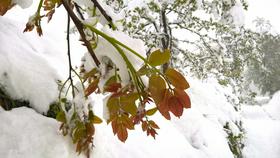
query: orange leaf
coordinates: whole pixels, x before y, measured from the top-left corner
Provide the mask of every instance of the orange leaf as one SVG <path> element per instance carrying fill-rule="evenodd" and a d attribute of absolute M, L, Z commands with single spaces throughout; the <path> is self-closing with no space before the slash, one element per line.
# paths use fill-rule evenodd
<path fill-rule="evenodd" d="M 177 117 L 178 117 L 182 116 L 183 112 L 183 106 L 179 101 L 177 97 L 173 96 L 171 97 L 170 97 L 168 102 L 169 110 Z"/>
<path fill-rule="evenodd" d="M 0 3 L 0 15 L 2 16 L 10 9 L 14 6 L 14 3 L 13 5 L 11 0 L 1 0 Z"/>
<path fill-rule="evenodd" d="M 111 124 L 114 135 L 118 132 L 118 130 L 117 119 L 116 119 L 112 121 Z"/>
<path fill-rule="evenodd" d="M 154 121 L 150 120 L 149 123 L 151 127 L 157 129 L 161 129 L 159 127 Z"/>
<path fill-rule="evenodd" d="M 99 79 L 94 80 L 91 84 L 90 82 L 90 84 L 85 90 L 85 95 L 86 97 L 93 93 L 97 88 L 98 87 Z"/>
<path fill-rule="evenodd" d="M 171 118 L 169 112 L 168 101 L 171 94 L 170 95 L 169 89 L 168 91 L 166 88 L 164 97 L 163 99 L 157 106 L 160 113 L 168 120 L 172 119 Z"/>
<path fill-rule="evenodd" d="M 142 130 L 145 131 L 148 129 L 148 125 L 146 121 L 145 120 L 142 124 Z"/>
<path fill-rule="evenodd" d="M 125 142 L 128 136 L 128 133 L 126 128 L 121 124 L 118 129 L 117 135 L 120 141 Z"/>
<path fill-rule="evenodd" d="M 191 103 L 190 98 L 187 93 L 183 90 L 177 89 L 173 90 L 175 91 L 175 95 L 178 97 L 179 101 L 183 104 L 184 108 L 188 109 L 186 108 L 191 108 Z"/>
<path fill-rule="evenodd" d="M 121 88 L 121 84 L 119 83 L 111 83 L 111 84 L 105 87 L 104 86 L 104 91 L 109 92 L 116 92 Z"/>
<path fill-rule="evenodd" d="M 182 74 L 174 69 L 170 68 L 168 68 L 165 73 L 166 75 L 166 76 L 171 83 L 175 88 L 182 89 L 182 90 L 186 89 L 190 87 L 189 84 Z"/>

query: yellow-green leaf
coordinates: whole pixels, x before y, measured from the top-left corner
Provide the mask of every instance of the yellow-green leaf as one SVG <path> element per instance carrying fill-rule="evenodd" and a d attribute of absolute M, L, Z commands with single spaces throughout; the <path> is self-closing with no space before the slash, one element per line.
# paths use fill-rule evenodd
<path fill-rule="evenodd" d="M 142 66 L 137 72 L 137 75 L 140 76 L 146 75 L 149 74 L 150 70 L 148 66 L 146 65 Z"/>
<path fill-rule="evenodd" d="M 149 89 L 151 93 L 151 96 L 157 105 L 158 104 L 161 102 L 162 98 L 163 99 L 166 87 L 166 84 L 163 78 L 160 76 L 156 74 L 153 74 L 149 79 Z"/>
<path fill-rule="evenodd" d="M 90 110 L 88 115 L 88 119 L 89 119 L 91 123 L 98 124 L 102 123 L 102 118 L 101 120 L 98 116 L 94 115 L 92 110 Z"/>
<path fill-rule="evenodd" d="M 84 74 L 83 79 L 84 77 L 84 80 L 88 79 L 90 77 L 94 77 L 98 72 L 97 68 L 94 68 L 88 72 Z"/>
<path fill-rule="evenodd" d="M 95 124 L 99 124 L 103 122 L 102 119 L 101 120 L 98 116 L 94 115 L 93 122 Z"/>
<path fill-rule="evenodd" d="M 152 66 L 158 66 L 164 64 L 168 62 L 171 56 L 170 52 L 171 51 L 167 49 L 163 51 L 162 53 L 159 49 L 151 53 L 148 59 L 149 64 Z"/>
<path fill-rule="evenodd" d="M 64 111 L 59 111 L 56 117 L 56 121 L 57 120 L 63 123 L 66 123 L 66 116 Z"/>
<path fill-rule="evenodd" d="M 150 109 L 146 111 L 146 115 L 150 116 L 154 115 L 157 111 L 157 110 L 156 106 L 155 108 Z"/>
<path fill-rule="evenodd" d="M 174 87 L 182 90 L 186 89 L 190 87 L 189 84 L 182 74 L 174 69 L 170 68 L 168 68 L 165 73 L 166 76 L 171 83 Z"/>

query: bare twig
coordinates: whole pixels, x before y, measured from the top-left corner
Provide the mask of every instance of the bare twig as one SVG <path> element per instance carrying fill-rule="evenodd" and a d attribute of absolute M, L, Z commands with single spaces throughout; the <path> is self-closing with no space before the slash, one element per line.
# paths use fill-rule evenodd
<path fill-rule="evenodd" d="M 71 55 L 70 40 L 70 17 L 68 14 L 67 25 L 67 47 L 68 51 L 67 52 L 68 57 L 69 69 L 69 74 L 68 79 L 70 80 L 70 84 L 72 89 L 72 96 L 74 99 L 75 95 L 74 86 L 72 76 L 72 71 L 73 67 L 72 69 Z"/>
<path fill-rule="evenodd" d="M 101 13 L 109 23 L 109 24 L 114 31 L 116 28 L 116 27 L 113 23 L 112 18 L 108 15 L 104 9 L 99 3 L 97 0 L 91 0 Z"/>
<path fill-rule="evenodd" d="M 74 6 L 75 6 L 77 12 L 82 20 L 86 20 L 85 19 L 80 9 L 81 8 L 78 4 L 74 2 Z"/>
<path fill-rule="evenodd" d="M 70 5 L 67 0 L 63 0 L 61 1 L 64 7 L 68 13 L 70 17 L 74 23 L 77 28 L 82 40 L 84 43 L 88 51 L 92 57 L 97 67 L 99 67 L 100 63 L 93 50 L 89 41 L 86 40 L 86 36 L 83 29 L 84 27 L 83 23 L 81 22 L 75 14 L 70 6 Z"/>

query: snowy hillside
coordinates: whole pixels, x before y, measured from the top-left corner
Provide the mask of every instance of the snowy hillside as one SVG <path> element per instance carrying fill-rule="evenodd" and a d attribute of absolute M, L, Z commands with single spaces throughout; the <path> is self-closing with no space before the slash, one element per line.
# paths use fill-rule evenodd
<path fill-rule="evenodd" d="M 245 156 L 249 158 L 264 158 L 268 156 L 268 154 L 270 158 L 279 158 L 280 153 L 280 149 L 279 142 L 280 138 L 279 134 L 280 130 L 280 92 L 277 92 L 269 102 L 268 104 L 261 106 L 244 106 L 242 109 L 242 114 L 244 117 L 244 125 L 246 132 L 246 138 L 244 152 Z"/>
<path fill-rule="evenodd" d="M 44 40 L 39 40 L 36 34 L 23 34 L 21 30 L 22 26 L 6 18 L 0 17 L 0 41 L 1 45 L 0 50 L 0 83 L 13 98 L 26 100 L 30 101 L 31 105 L 37 112 L 29 108 L 18 108 L 11 111 L 0 110 L 0 135 L 1 137 L 0 150 L 1 157 L 20 157 L 24 158 L 37 157 L 53 158 L 56 157 L 64 158 L 75 157 L 74 148 L 69 141 L 67 137 L 64 137 L 58 132 L 59 124 L 56 120 L 46 117 L 38 113 L 46 112 L 48 105 L 54 101 L 57 96 L 58 90 L 55 80 L 63 78 L 61 71 L 67 71 L 67 68 L 60 66 L 65 62 L 63 52 L 55 47 L 47 47 L 48 43 Z M 140 127 L 136 131 L 130 132 L 128 140 L 125 144 L 120 142 L 113 134 L 111 127 L 104 124 L 97 126 L 97 132 L 95 136 L 94 145 L 95 145 L 92 156 L 96 158 L 129 158 L 133 157 L 140 158 L 150 158 L 154 157 L 171 158 L 169 157 L 182 158 L 188 157 L 193 158 L 232 158 L 234 157 L 228 146 L 227 135 L 225 131 L 224 126 L 228 123 L 233 133 L 238 134 L 238 129 L 234 123 L 240 119 L 238 114 L 227 101 L 223 94 L 222 88 L 214 81 L 207 83 L 201 83 L 199 80 L 189 79 L 191 87 L 189 93 L 192 100 L 192 108 L 186 111 L 181 119 L 173 118 L 171 122 L 165 120 L 157 114 L 154 118 L 158 123 L 160 127 L 159 134 L 155 140 L 140 132 Z M 97 113 L 102 113 L 102 95 L 93 97 Z"/>

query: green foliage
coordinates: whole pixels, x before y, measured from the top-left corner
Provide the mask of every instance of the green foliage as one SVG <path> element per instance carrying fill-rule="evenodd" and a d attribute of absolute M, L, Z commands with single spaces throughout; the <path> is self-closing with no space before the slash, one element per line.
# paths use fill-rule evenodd
<path fill-rule="evenodd" d="M 6 110 L 10 110 L 14 108 L 22 107 L 26 107 L 30 108 L 30 105 L 28 101 L 23 100 L 19 100 L 11 98 L 9 94 L 6 93 L 4 88 L 0 85 L 0 106 L 2 106 L 2 108 Z"/>
<path fill-rule="evenodd" d="M 260 39 L 258 42 L 260 54 L 261 54 L 261 58 L 257 60 L 251 60 L 246 73 L 247 84 L 250 84 L 250 82 L 253 82 L 260 90 L 262 94 L 264 94 L 268 93 L 269 95 L 273 95 L 276 91 L 280 90 L 280 57 L 280 36 L 278 35 L 273 35 L 269 33 L 262 33 L 264 34 L 260 34 Z"/>
<path fill-rule="evenodd" d="M 230 149 L 234 155 L 235 158 L 243 158 L 242 149 L 243 151 L 244 145 L 243 139 L 244 135 L 244 131 L 242 127 L 242 123 L 241 122 L 237 123 L 234 123 L 239 126 L 240 133 L 237 135 L 233 133 L 232 132 L 230 128 L 229 123 L 227 122 L 224 127 L 226 130 L 224 131 L 226 131 L 228 135 L 227 139 L 228 137 L 228 144 L 230 148 Z"/>

